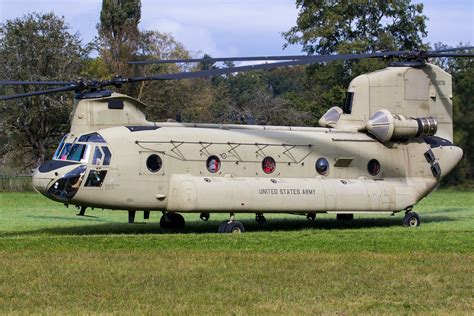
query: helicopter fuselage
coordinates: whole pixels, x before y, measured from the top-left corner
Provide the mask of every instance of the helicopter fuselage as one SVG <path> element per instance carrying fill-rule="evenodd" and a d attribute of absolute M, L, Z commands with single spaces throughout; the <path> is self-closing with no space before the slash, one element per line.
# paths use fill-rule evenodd
<path fill-rule="evenodd" d="M 182 212 L 250 212 L 254 213 L 277 212 L 295 213 L 318 212 L 350 213 L 371 212 L 393 213 L 410 208 L 434 189 L 439 182 L 462 158 L 462 149 L 438 137 L 413 138 L 403 142 L 382 143 L 366 133 L 329 128 L 165 123 L 157 123 L 149 126 L 118 126 L 79 136 L 68 135 L 60 145 L 54 159 L 38 169 L 34 175 L 34 187 L 49 198 L 68 204 L 113 209 Z"/>

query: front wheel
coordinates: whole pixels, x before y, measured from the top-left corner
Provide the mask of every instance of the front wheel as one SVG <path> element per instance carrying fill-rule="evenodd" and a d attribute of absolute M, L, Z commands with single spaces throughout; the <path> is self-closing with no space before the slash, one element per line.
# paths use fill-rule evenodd
<path fill-rule="evenodd" d="M 415 227 L 420 226 L 420 219 L 417 213 L 411 211 L 406 213 L 403 221 L 403 225 L 406 227 Z"/>

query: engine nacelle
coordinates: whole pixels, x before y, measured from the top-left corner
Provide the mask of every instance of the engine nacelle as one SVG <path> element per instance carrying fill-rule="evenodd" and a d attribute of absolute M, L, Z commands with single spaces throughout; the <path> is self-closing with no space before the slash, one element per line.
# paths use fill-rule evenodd
<path fill-rule="evenodd" d="M 426 136 L 431 136 L 436 134 L 438 125 L 436 120 L 432 117 L 411 118 L 407 118 L 404 116 L 399 114 L 395 115 L 387 110 L 380 110 L 374 113 L 366 125 L 366 130 L 380 141 L 383 142 L 401 140 L 405 140 L 413 137 Z"/>

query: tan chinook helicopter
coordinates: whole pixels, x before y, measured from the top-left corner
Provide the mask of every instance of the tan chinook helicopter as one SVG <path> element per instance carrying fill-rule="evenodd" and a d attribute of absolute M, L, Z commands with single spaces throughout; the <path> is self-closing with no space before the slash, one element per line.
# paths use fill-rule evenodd
<path fill-rule="evenodd" d="M 463 150 L 453 144 L 452 97 L 452 83 L 450 75 L 437 66 L 426 62 L 429 57 L 473 57 L 474 54 L 455 53 L 468 47 L 427 52 L 402 51 L 341 55 L 215 58 L 211 61 L 281 60 L 271 63 L 133 78 L 118 77 L 105 81 L 39 82 L 1 81 L 0 85 L 48 85 L 57 87 L 29 93 L 1 96 L 1 100 L 68 91 L 76 91 L 70 131 L 61 141 L 53 157 L 34 172 L 33 183 L 35 189 L 52 200 L 80 207 L 82 216 L 87 207 L 128 210 L 129 222 L 134 222 L 136 211 L 143 211 L 146 220 L 152 211 L 163 212 L 160 223 L 163 228 L 184 228 L 184 217 L 179 213 L 198 213 L 203 221 L 209 220 L 210 213 L 230 213 L 229 219 L 219 225 L 218 232 L 243 232 L 244 226 L 234 218 L 239 213 L 255 213 L 257 222 L 265 222 L 264 213 L 305 214 L 309 220 L 314 220 L 317 213 L 335 213 L 338 219 L 352 219 L 354 214 L 396 213 L 405 210 L 404 225 L 413 227 L 420 224 L 419 216 L 412 210 L 413 206 L 435 189 L 439 182 L 462 160 Z M 223 75 L 243 71 L 362 58 L 399 58 L 390 67 L 356 77 L 349 85 L 345 105 L 332 107 L 319 121 L 320 127 L 269 126 L 167 122 L 148 122 L 144 113 L 146 105 L 136 99 L 104 89 L 105 87 L 150 80 L 170 80 Z M 163 63 L 198 62 L 202 59 L 156 61 Z"/>

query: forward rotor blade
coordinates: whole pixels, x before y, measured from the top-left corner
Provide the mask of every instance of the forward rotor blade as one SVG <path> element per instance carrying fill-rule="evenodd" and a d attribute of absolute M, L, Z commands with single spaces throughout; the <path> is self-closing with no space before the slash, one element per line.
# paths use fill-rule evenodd
<path fill-rule="evenodd" d="M 266 56 L 244 57 L 222 57 L 212 58 L 214 57 L 206 58 L 177 59 L 154 60 L 142 61 L 132 61 L 128 64 L 154 64 L 177 63 L 182 63 L 205 62 L 213 62 L 236 61 L 258 61 L 289 60 L 296 60 L 310 58 L 315 56 L 299 55 L 292 55 L 290 56 Z"/>
<path fill-rule="evenodd" d="M 0 85 L 67 85 L 74 84 L 74 82 L 53 81 L 0 81 Z"/>
<path fill-rule="evenodd" d="M 127 83 L 158 80 L 177 80 L 193 78 L 208 77 L 255 70 L 271 69 L 281 67 L 313 64 L 341 60 L 355 60 L 367 58 L 390 58 L 397 57 L 408 60 L 422 60 L 432 57 L 474 57 L 474 54 L 468 53 L 449 53 L 452 52 L 473 49 L 474 47 L 460 47 L 427 52 L 421 51 L 390 51 L 373 53 L 357 54 L 326 55 L 308 56 L 301 55 L 285 56 L 234 57 L 224 58 L 182 59 L 154 61 L 132 62 L 137 64 L 150 63 L 198 62 L 199 61 L 253 61 L 257 60 L 264 61 L 271 61 L 280 60 L 279 62 L 223 68 L 190 72 L 185 72 L 169 74 L 162 74 L 153 76 L 130 78 L 125 78 L 117 77 L 113 79 L 104 81 L 85 81 L 81 80 L 76 82 L 44 81 L 0 81 L 0 85 L 65 85 L 61 87 L 45 90 L 19 94 L 0 96 L 0 100 L 7 100 L 38 95 L 42 95 L 68 91 L 96 90 L 108 86 L 120 86 Z"/>
<path fill-rule="evenodd" d="M 356 54 L 334 55 L 316 56 L 312 56 L 312 58 L 307 58 L 303 60 L 298 60 L 282 62 L 260 64 L 254 65 L 232 67 L 190 72 L 177 73 L 173 74 L 166 74 L 148 77 L 131 78 L 131 82 L 153 80 L 176 80 L 194 78 L 215 76 L 225 74 L 254 70 L 269 69 L 288 66 L 303 65 L 340 60 L 350 60 L 366 58 L 381 58 L 393 56 L 400 56 L 408 53 L 404 51 L 399 51 L 397 52 L 386 52 L 378 53 Z"/>
<path fill-rule="evenodd" d="M 69 91 L 73 91 L 77 89 L 77 85 L 72 85 L 68 86 L 56 88 L 45 90 L 19 94 L 12 95 L 8 95 L 0 96 L 0 100 L 5 101 L 5 100 L 9 100 L 26 97 L 40 95 L 52 94 L 55 93 Z"/>

